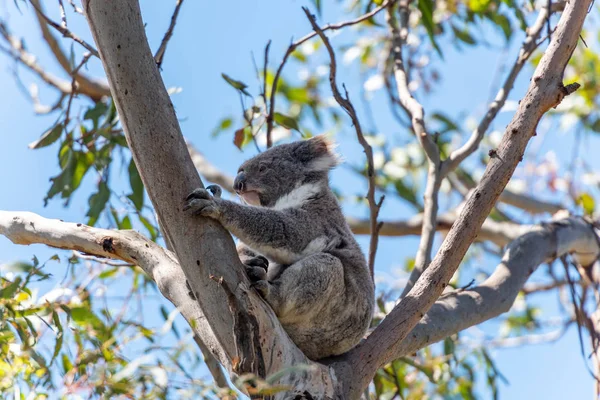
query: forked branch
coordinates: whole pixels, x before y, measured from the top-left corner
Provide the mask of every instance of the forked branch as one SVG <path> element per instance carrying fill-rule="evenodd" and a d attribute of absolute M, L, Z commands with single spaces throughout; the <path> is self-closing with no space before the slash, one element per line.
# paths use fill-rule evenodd
<path fill-rule="evenodd" d="M 468 198 L 460 216 L 449 232 L 437 255 L 410 291 L 374 331 L 367 340 L 352 351 L 352 357 L 366 371 L 365 376 L 371 375 L 383 363 L 396 357 L 404 340 L 439 297 L 454 273 L 512 175 L 524 153 L 527 144 L 535 132 L 538 122 L 545 112 L 559 104 L 564 97 L 576 89 L 576 85 L 564 86 L 562 81 L 564 70 L 577 43 L 591 0 L 572 0 L 567 5 L 548 48 L 535 71 L 527 92 L 511 122 L 508 126 L 497 150 L 497 156 L 491 159 L 480 183 L 473 194 Z M 366 385 L 365 381 L 356 381 L 355 390 L 362 390 Z"/>

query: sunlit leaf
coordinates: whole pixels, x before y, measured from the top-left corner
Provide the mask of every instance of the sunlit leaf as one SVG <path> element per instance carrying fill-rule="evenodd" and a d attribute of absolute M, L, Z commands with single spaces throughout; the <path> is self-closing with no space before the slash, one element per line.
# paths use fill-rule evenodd
<path fill-rule="evenodd" d="M 274 116 L 274 119 L 276 123 L 288 129 L 293 129 L 297 131 L 299 131 L 299 129 L 298 122 L 293 118 L 283 114 L 276 112 Z"/>
<path fill-rule="evenodd" d="M 237 90 L 244 94 L 248 96 L 250 96 L 250 94 L 245 90 L 248 86 L 244 83 L 240 81 L 234 79 L 223 73 L 221 75 L 226 82 Z"/>
<path fill-rule="evenodd" d="M 28 147 L 31 149 L 37 149 L 45 147 L 50 145 L 57 141 L 60 137 L 63 131 L 63 124 L 59 123 L 52 128 L 45 132 L 37 141 L 30 143 Z"/>

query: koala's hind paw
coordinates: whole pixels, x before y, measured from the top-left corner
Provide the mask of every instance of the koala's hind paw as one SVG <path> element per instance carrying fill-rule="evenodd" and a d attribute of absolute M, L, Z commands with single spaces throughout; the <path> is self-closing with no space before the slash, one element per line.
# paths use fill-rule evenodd
<path fill-rule="evenodd" d="M 198 215 L 212 217 L 217 217 L 219 213 L 219 209 L 217 201 L 218 197 L 216 198 L 211 195 L 207 189 L 201 188 L 196 189 L 187 196 L 184 203 L 183 211 L 188 211 L 195 215 Z M 215 193 L 222 194 L 217 186 L 218 190 L 209 189 Z"/>
<path fill-rule="evenodd" d="M 264 280 L 266 281 L 267 280 L 267 276 L 266 269 L 263 268 L 259 266 L 246 266 L 246 272 L 248 277 L 251 281 L 253 283 Z"/>
<path fill-rule="evenodd" d="M 243 262 L 246 266 L 263 268 L 265 271 L 268 270 L 269 263 L 267 259 L 265 257 L 261 256 L 257 256 L 248 259 Z"/>
<path fill-rule="evenodd" d="M 265 299 L 267 299 L 269 294 L 270 284 L 265 280 L 261 280 L 251 284 L 251 288 L 252 287 L 257 290 L 260 295 Z"/>

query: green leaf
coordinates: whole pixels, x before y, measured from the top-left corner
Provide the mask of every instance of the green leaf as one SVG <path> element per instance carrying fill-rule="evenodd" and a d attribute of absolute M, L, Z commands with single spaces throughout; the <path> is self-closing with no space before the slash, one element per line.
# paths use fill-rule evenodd
<path fill-rule="evenodd" d="M 70 188 L 71 192 L 75 191 L 80 185 L 83 178 L 89 169 L 93 164 L 95 160 L 94 154 L 90 152 L 76 152 L 75 155 L 76 160 L 72 178 L 71 186 Z"/>
<path fill-rule="evenodd" d="M 129 176 L 129 180 L 132 192 L 128 197 L 133 203 L 135 207 L 138 211 L 141 211 L 144 201 L 144 186 L 138 171 L 134 162 L 133 157 L 129 164 L 128 170 Z"/>
<path fill-rule="evenodd" d="M 421 206 L 418 202 L 417 197 L 414 191 L 406 185 L 405 185 L 401 179 L 394 181 L 394 186 L 399 196 L 406 200 L 415 206 L 420 209 Z"/>
<path fill-rule="evenodd" d="M 583 210 L 586 215 L 593 215 L 595 208 L 595 202 L 593 197 L 588 193 L 581 193 L 577 199 L 577 204 L 581 206 L 582 206 Z"/>
<path fill-rule="evenodd" d="M 71 312 L 72 320 L 76 323 L 82 326 L 91 326 L 96 329 L 100 329 L 104 328 L 104 324 L 90 309 L 83 307 L 75 307 L 71 308 Z"/>
<path fill-rule="evenodd" d="M 471 45 L 475 45 L 476 43 L 475 39 L 469 34 L 467 30 L 458 28 L 453 25 L 452 24 L 452 29 L 454 34 L 456 38 L 465 43 Z"/>
<path fill-rule="evenodd" d="M 443 125 L 443 128 L 436 130 L 441 134 L 446 133 L 452 131 L 458 131 L 460 130 L 457 124 L 453 121 L 446 115 L 441 113 L 434 113 L 431 118 L 439 122 Z"/>
<path fill-rule="evenodd" d="M 62 358 L 63 370 L 65 374 L 66 374 L 72 370 L 73 369 L 73 365 L 68 357 L 68 355 L 64 353 L 63 352 Z"/>
<path fill-rule="evenodd" d="M 322 4 L 321 0 L 312 0 L 312 1 L 314 5 L 317 10 L 318 15 L 321 16 L 322 12 Z"/>
<path fill-rule="evenodd" d="M 86 216 L 90 217 L 87 223 L 87 225 L 93 226 L 97 221 L 101 212 L 103 211 L 110 197 L 110 192 L 105 182 L 101 181 L 98 186 L 98 192 L 94 194 L 88 199 L 89 209 Z"/>
<path fill-rule="evenodd" d="M 94 128 L 97 128 L 99 124 L 99 119 L 110 109 L 107 105 L 102 102 L 97 102 L 94 107 L 90 108 L 85 112 L 84 116 L 84 120 L 90 120 L 93 122 Z"/>
<path fill-rule="evenodd" d="M 293 129 L 299 132 L 300 131 L 299 129 L 298 122 L 293 118 L 280 113 L 276 112 L 274 116 L 274 119 L 276 123 L 288 129 Z"/>
<path fill-rule="evenodd" d="M 14 281 L 9 284 L 4 288 L 0 290 L 0 298 L 8 299 L 9 298 L 13 298 L 16 293 L 19 289 L 22 280 L 20 277 L 16 277 Z"/>
<path fill-rule="evenodd" d="M 150 221 L 140 214 L 138 214 L 138 218 L 140 221 L 148 231 L 149 234 L 151 238 L 151 240 L 155 241 L 158 237 L 158 232 L 156 228 L 150 223 Z"/>
<path fill-rule="evenodd" d="M 60 137 L 63 131 L 63 124 L 59 123 L 52 128 L 46 131 L 37 141 L 30 143 L 28 147 L 31 149 L 37 149 L 42 148 L 48 146 L 57 141 Z"/>
<path fill-rule="evenodd" d="M 469 0 L 468 2 L 468 6 L 470 10 L 476 13 L 481 13 L 486 12 L 492 1 L 490 0 Z"/>
<path fill-rule="evenodd" d="M 507 42 L 512 36 L 513 30 L 509 18 L 502 14 L 490 13 L 490 18 L 502 31 L 505 37 Z"/>
<path fill-rule="evenodd" d="M 418 0 L 418 7 L 421 12 L 422 16 L 422 20 L 421 21 L 426 30 L 432 44 L 434 48 L 442 59 L 443 57 L 442 52 L 437 43 L 435 39 L 435 23 L 433 17 L 434 4 L 433 0 Z"/>
<path fill-rule="evenodd" d="M 64 157 L 64 164 L 62 172 L 58 175 L 50 179 L 52 184 L 44 199 L 44 205 L 47 205 L 48 201 L 49 200 L 59 193 L 62 193 L 61 198 L 68 198 L 72 192 L 72 185 L 77 159 L 77 155 L 68 148 L 64 153 L 61 148 L 61 161 Z"/>
<path fill-rule="evenodd" d="M 248 96 L 252 96 L 245 90 L 248 86 L 246 84 L 240 81 L 234 79 L 223 73 L 221 75 L 225 81 L 237 90 L 244 94 Z"/>
<path fill-rule="evenodd" d="M 217 136 L 225 130 L 231 127 L 233 123 L 233 119 L 230 117 L 226 117 L 221 120 L 215 129 L 214 128 L 211 134 L 212 138 Z"/>

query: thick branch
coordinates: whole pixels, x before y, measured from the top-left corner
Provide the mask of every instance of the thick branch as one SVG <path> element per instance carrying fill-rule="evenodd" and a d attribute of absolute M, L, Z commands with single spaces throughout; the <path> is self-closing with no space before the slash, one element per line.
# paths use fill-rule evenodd
<path fill-rule="evenodd" d="M 533 225 L 521 225 L 509 222 L 497 222 L 490 219 L 486 219 L 478 235 L 476 240 L 481 242 L 488 241 L 492 242 L 500 247 L 505 246 L 513 240 L 532 229 Z M 380 233 L 381 236 L 397 236 L 420 235 L 423 223 L 423 215 L 419 214 L 407 220 L 384 220 Z M 450 212 L 438 216 L 436 222 L 436 230 L 444 233 L 449 231 L 457 219 L 457 214 Z M 354 234 L 361 235 L 368 234 L 370 228 L 369 221 L 348 217 L 347 221 Z"/>
<path fill-rule="evenodd" d="M 507 249 L 502 260 L 492 275 L 481 284 L 474 288 L 466 290 L 458 290 L 444 295 L 436 302 L 402 343 L 396 345 L 393 354 L 389 354 L 389 360 L 413 353 L 418 350 L 467 328 L 481 323 L 508 311 L 527 280 L 539 265 L 566 254 L 574 253 L 582 265 L 588 265 L 595 260 L 600 253 L 597 234 L 589 223 L 579 218 L 569 218 L 538 227 L 514 241 Z"/>
<path fill-rule="evenodd" d="M 576 89 L 573 85 L 563 86 L 562 79 L 565 67 L 578 41 L 579 35 L 591 0 L 572 0 L 567 5 L 549 46 L 537 67 L 528 90 L 506 131 L 494 157 L 490 161 L 482 179 L 474 194 L 468 198 L 459 218 L 450 231 L 435 258 L 408 294 L 382 322 L 366 341 L 353 350 L 352 358 L 359 364 L 362 376 L 370 376 L 383 363 L 395 357 L 405 338 L 441 294 L 460 263 L 510 178 L 524 153 L 528 141 L 534 135 L 539 120 L 546 111 L 560 103 L 564 96 Z M 352 393 L 360 392 L 368 383 L 367 378 L 356 379 L 353 385 Z"/>
<path fill-rule="evenodd" d="M 35 244 L 43 244 L 56 248 L 74 250 L 99 257 L 121 260 L 133 265 L 138 265 L 151 279 L 155 281 L 160 292 L 175 305 L 190 325 L 196 336 L 201 337 L 202 346 L 209 349 L 229 370 L 231 366 L 197 302 L 191 299 L 188 293 L 185 277 L 174 255 L 170 252 L 133 230 L 119 231 L 95 228 L 79 223 L 70 223 L 57 220 L 47 219 L 33 213 L 0 211 L 0 233 L 16 244 L 26 245 Z M 220 371 L 213 363 L 211 370 L 216 380 L 223 381 L 219 377 Z"/>

